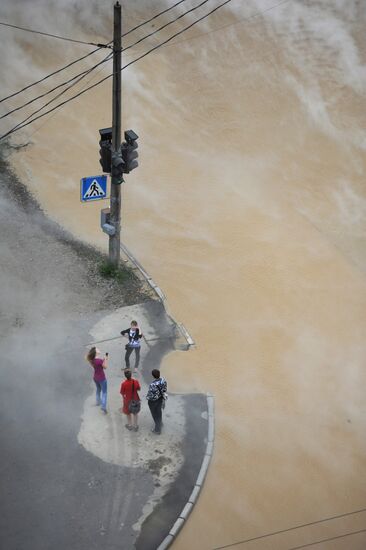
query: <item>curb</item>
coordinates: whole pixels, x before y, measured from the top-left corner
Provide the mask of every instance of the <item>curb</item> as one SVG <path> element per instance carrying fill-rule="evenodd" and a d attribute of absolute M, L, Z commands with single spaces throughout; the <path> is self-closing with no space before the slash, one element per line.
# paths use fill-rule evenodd
<path fill-rule="evenodd" d="M 155 293 L 162 304 L 167 314 L 180 331 L 187 343 L 188 349 L 195 346 L 195 342 L 186 329 L 182 323 L 176 322 L 174 318 L 169 314 L 167 306 L 166 297 L 162 290 L 160 288 L 145 270 L 139 262 L 133 255 L 127 247 L 122 243 L 120 243 L 120 248 L 124 254 L 128 259 L 139 271 L 143 277 L 150 286 Z"/>
<path fill-rule="evenodd" d="M 214 436 L 214 397 L 210 394 L 206 394 L 208 415 L 208 423 L 207 442 L 205 454 L 202 461 L 201 467 L 191 494 L 180 514 L 171 528 L 168 534 L 156 549 L 158 550 L 166 550 L 172 543 L 185 523 L 197 500 L 206 476 L 213 452 Z M 138 269 L 140 273 L 155 293 L 162 304 L 168 316 L 178 328 L 187 343 L 188 349 L 195 346 L 195 342 L 187 330 L 182 323 L 178 323 L 170 314 L 167 307 L 166 297 L 163 292 L 125 245 L 120 243 L 121 250 L 131 263 Z"/>
<path fill-rule="evenodd" d="M 165 550 L 170 546 L 185 523 L 197 500 L 206 476 L 213 452 L 214 434 L 214 398 L 212 394 L 207 394 L 208 424 L 208 430 L 206 450 L 201 466 L 194 488 L 189 498 L 182 511 L 170 530 L 169 533 L 157 548 L 157 550 Z"/>

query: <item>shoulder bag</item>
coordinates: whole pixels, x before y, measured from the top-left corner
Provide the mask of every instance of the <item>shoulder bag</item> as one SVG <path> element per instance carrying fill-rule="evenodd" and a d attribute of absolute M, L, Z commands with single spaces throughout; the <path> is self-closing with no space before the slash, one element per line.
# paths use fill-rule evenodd
<path fill-rule="evenodd" d="M 139 400 L 131 399 L 128 406 L 129 413 L 134 414 L 136 414 L 140 412 L 141 406 L 141 401 Z M 132 398 L 134 395 L 134 381 L 132 381 Z"/>

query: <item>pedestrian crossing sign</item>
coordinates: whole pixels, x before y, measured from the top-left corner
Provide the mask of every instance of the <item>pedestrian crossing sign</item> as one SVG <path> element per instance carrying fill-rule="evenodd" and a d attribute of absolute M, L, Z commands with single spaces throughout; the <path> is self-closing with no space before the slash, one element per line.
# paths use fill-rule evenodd
<path fill-rule="evenodd" d="M 96 200 L 107 199 L 107 175 L 101 175 L 99 176 L 95 176 L 82 178 L 80 182 L 81 184 L 80 192 L 81 194 L 81 201 L 86 202 Z"/>

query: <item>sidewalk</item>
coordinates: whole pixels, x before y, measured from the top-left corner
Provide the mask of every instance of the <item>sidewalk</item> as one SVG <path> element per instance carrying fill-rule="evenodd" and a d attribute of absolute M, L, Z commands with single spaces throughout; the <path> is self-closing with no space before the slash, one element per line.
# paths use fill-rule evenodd
<path fill-rule="evenodd" d="M 198 493 L 195 485 L 202 463 L 207 463 L 204 440 L 207 435 L 207 396 L 170 396 L 165 413 L 164 433 L 158 438 L 149 432 L 152 423 L 144 400 L 139 433 L 129 433 L 124 427 L 125 419 L 118 411 L 121 405 L 120 389 L 125 341 L 118 334 L 134 318 L 140 321 L 147 341 L 143 345 L 141 381 L 149 382 L 152 367 L 159 367 L 163 355 L 175 349 L 188 349 L 160 301 L 147 301 L 150 294 L 145 284 L 131 276 L 123 287 L 100 276 L 98 266 L 103 258 L 97 251 L 78 241 L 45 216 L 27 190 L 2 161 L 0 180 L 0 226 L 2 237 L 1 297 L 4 307 L 0 318 L 2 358 L 8 369 L 0 391 L 1 458 L 4 469 L 2 480 L 4 498 L 1 505 L 0 526 L 2 547 L 12 550 L 23 548 L 31 550 L 61 550 L 65 548 L 84 550 L 154 549 L 174 535 L 167 535 L 183 511 L 188 500 Z M 109 414 L 105 417 L 94 405 L 94 390 L 91 370 L 83 356 L 89 342 L 106 338 L 113 338 L 97 346 L 111 354 L 111 365 L 108 373 L 109 391 Z M 145 306 L 130 307 L 119 310 L 114 308 L 137 301 L 145 302 Z M 169 372 L 163 373 L 169 381 Z"/>
<path fill-rule="evenodd" d="M 94 341 L 102 353 L 109 351 L 109 367 L 107 371 L 108 387 L 108 415 L 104 415 L 95 404 L 95 390 L 91 382 L 91 394 L 85 401 L 81 427 L 78 436 L 79 443 L 88 451 L 105 462 L 130 469 L 134 482 L 135 495 L 127 494 L 122 486 L 125 507 L 127 499 L 135 520 L 132 525 L 121 521 L 118 516 L 121 505 L 116 506 L 114 523 L 121 531 L 122 540 L 134 541 L 134 547 L 146 550 L 157 548 L 167 535 L 186 504 L 193 490 L 205 454 L 208 429 L 206 395 L 182 396 L 169 393 L 169 372 L 161 372 L 168 382 L 168 400 L 163 415 L 164 426 L 160 437 L 150 432 L 153 424 L 146 398 L 148 383 L 152 380 L 151 369 L 159 368 L 162 357 L 175 349 L 177 328 L 159 301 L 151 301 L 144 304 L 121 308 L 101 319 L 91 330 L 91 346 Z M 142 406 L 139 416 L 139 432 L 131 432 L 125 428 L 126 418 L 120 411 L 122 400 L 119 393 L 121 382 L 125 380 L 123 370 L 126 339 L 118 336 L 121 330 L 129 327 L 131 319 L 137 320 L 144 336 L 142 343 L 139 371 L 132 375 L 140 381 Z M 141 497 L 138 479 L 143 473 L 151 478 L 150 490 Z M 134 367 L 134 353 L 131 357 L 131 367 Z"/>

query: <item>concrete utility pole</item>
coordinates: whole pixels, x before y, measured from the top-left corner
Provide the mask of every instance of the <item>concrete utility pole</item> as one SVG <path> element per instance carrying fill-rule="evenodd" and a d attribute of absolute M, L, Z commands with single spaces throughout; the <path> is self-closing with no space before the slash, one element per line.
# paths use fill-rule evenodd
<path fill-rule="evenodd" d="M 121 86 L 122 82 L 121 69 L 121 60 L 122 54 L 121 50 L 122 44 L 121 42 L 122 28 L 121 6 L 117 0 L 114 6 L 114 23 L 113 46 L 113 93 L 112 102 L 113 106 L 112 115 L 112 152 L 119 152 L 121 143 Z M 119 180 L 115 176 L 111 175 L 110 212 L 110 223 L 115 229 L 115 234 L 109 236 L 109 261 L 117 268 L 120 261 L 120 242 L 121 220 L 121 185 Z"/>

